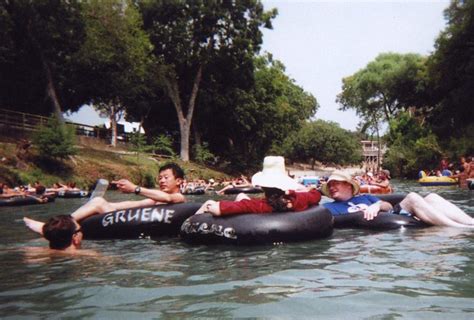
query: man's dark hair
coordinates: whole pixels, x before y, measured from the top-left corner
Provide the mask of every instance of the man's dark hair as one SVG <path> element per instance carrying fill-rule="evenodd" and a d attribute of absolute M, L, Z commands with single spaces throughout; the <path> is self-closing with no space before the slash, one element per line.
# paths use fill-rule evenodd
<path fill-rule="evenodd" d="M 161 173 L 161 172 L 169 169 L 172 170 L 173 174 L 175 178 L 179 178 L 184 179 L 184 172 L 182 168 L 178 165 L 175 163 L 166 163 L 166 164 L 160 167 L 159 169 L 159 173 Z"/>
<path fill-rule="evenodd" d="M 43 185 L 39 185 L 34 189 L 36 190 L 36 194 L 39 195 L 43 195 L 45 193 L 46 189 Z"/>
<path fill-rule="evenodd" d="M 49 246 L 51 249 L 64 250 L 72 244 L 72 239 L 77 227 L 73 218 L 69 215 L 59 215 L 51 218 L 44 224 L 43 229 L 43 235 L 49 242 Z"/>

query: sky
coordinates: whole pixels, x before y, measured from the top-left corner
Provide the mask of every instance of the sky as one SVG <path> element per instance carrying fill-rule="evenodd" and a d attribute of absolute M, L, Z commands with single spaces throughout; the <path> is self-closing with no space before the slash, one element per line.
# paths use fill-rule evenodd
<path fill-rule="evenodd" d="M 262 52 L 270 52 L 274 58 L 281 61 L 286 66 L 286 74 L 305 90 L 315 96 L 320 106 L 314 118 L 338 122 L 344 129 L 355 130 L 359 121 L 354 111 L 339 111 L 336 97 L 341 91 L 343 78 L 352 75 L 372 61 L 381 53 L 387 52 L 429 54 L 434 51 L 435 40 L 446 25 L 442 12 L 449 4 L 449 0 L 401 0 L 395 1 L 373 0 L 292 1 L 263 0 L 265 10 L 277 7 L 279 14 L 273 21 L 273 30 L 263 29 L 264 34 Z M 79 111 L 65 117 L 75 122 L 93 125 L 104 123 L 108 119 L 101 119 L 91 107 L 82 107 Z"/>
<path fill-rule="evenodd" d="M 435 40 L 441 31 L 445 29 L 446 25 L 442 12 L 449 5 L 449 1 L 423 1 L 419 0 L 405 1 L 358 1 L 354 0 L 312 1 L 290 1 L 263 1 L 265 10 L 277 7 L 279 14 L 273 21 L 273 30 L 264 29 L 263 50 L 272 53 L 274 58 L 281 61 L 286 67 L 286 73 L 302 88 L 315 96 L 320 106 L 314 118 L 338 122 L 344 129 L 355 130 L 359 121 L 354 111 L 339 111 L 336 97 L 342 90 L 342 79 L 355 73 L 377 57 L 381 53 L 385 52 L 429 54 L 434 51 Z"/>

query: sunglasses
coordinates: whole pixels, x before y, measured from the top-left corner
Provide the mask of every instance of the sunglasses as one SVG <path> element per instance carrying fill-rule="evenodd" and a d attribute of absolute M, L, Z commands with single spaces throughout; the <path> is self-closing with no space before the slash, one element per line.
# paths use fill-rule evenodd
<path fill-rule="evenodd" d="M 82 228 L 79 228 L 75 231 L 74 231 L 73 235 L 78 234 L 76 233 L 82 232 Z"/>

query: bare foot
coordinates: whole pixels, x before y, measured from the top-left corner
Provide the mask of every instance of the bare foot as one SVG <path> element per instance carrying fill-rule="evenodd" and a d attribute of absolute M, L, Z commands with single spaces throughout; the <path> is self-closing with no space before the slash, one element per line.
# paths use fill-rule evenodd
<path fill-rule="evenodd" d="M 33 231 L 42 235 L 42 230 L 44 223 L 39 221 L 34 220 L 26 217 L 24 217 L 23 220 L 26 226 Z"/>

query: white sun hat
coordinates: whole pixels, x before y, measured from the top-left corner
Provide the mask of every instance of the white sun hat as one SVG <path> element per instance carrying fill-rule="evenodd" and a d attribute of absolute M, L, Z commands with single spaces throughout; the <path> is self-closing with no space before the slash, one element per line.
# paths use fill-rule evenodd
<path fill-rule="evenodd" d="M 263 166 L 263 170 L 253 175 L 252 180 L 252 184 L 255 186 L 273 188 L 277 188 L 284 191 L 291 190 L 297 190 L 303 188 L 303 186 L 290 177 L 288 175 L 285 169 L 285 161 L 283 157 L 279 156 L 268 156 L 264 158 Z"/>
<path fill-rule="evenodd" d="M 360 186 L 359 185 L 356 181 L 352 179 L 350 175 L 344 172 L 339 170 L 335 170 L 330 176 L 325 184 L 321 187 L 321 191 L 324 195 L 329 196 L 330 196 L 329 188 L 328 187 L 328 183 L 331 181 L 341 181 L 346 182 L 352 185 L 353 195 L 355 195 L 359 193 Z"/>

